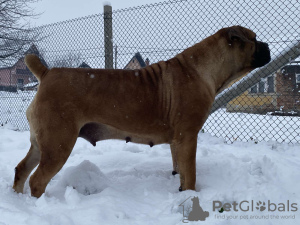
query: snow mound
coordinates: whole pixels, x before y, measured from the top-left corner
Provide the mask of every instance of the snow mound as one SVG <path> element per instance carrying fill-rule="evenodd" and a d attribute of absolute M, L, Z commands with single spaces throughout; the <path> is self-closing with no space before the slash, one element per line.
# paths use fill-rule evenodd
<path fill-rule="evenodd" d="M 83 195 L 87 195 L 96 194 L 102 191 L 109 186 L 110 182 L 108 178 L 104 175 L 96 165 L 87 160 L 86 160 L 76 166 L 72 166 L 66 169 L 57 185 L 57 188 L 66 188 L 71 187 L 79 193 Z M 67 189 L 69 193 L 71 189 Z"/>

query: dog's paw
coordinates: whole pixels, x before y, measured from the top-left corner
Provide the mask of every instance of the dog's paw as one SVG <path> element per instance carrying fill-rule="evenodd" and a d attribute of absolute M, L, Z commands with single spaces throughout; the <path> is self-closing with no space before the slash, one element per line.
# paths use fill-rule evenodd
<path fill-rule="evenodd" d="M 126 137 L 125 139 L 126 143 L 131 142 L 131 138 L 130 137 Z"/>
<path fill-rule="evenodd" d="M 152 148 L 154 145 L 155 144 L 151 141 L 150 143 L 149 141 L 149 146 Z"/>

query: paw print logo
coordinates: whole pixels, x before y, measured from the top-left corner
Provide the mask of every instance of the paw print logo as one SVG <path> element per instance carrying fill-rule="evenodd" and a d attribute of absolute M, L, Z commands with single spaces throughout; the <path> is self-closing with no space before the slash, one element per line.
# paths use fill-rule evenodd
<path fill-rule="evenodd" d="M 265 202 L 263 202 L 259 201 L 258 203 L 257 201 L 257 205 L 256 209 L 261 211 L 261 212 L 265 210 L 266 209 L 265 204 Z"/>

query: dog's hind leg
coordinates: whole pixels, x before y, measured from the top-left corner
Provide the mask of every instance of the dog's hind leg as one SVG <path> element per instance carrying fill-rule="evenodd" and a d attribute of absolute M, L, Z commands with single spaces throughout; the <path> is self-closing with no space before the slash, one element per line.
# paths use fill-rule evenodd
<path fill-rule="evenodd" d="M 24 184 L 26 180 L 31 172 L 38 164 L 40 160 L 40 152 L 37 144 L 35 138 L 31 136 L 31 146 L 25 158 L 19 163 L 15 169 L 15 175 L 13 189 L 18 193 L 22 193 L 24 188 Z"/>
<path fill-rule="evenodd" d="M 75 126 L 61 122 L 60 126 L 56 126 L 56 129 L 51 129 L 54 128 L 47 127 L 43 132 L 37 139 L 41 152 L 41 156 L 39 165 L 34 173 L 30 178 L 29 182 L 31 190 L 31 195 L 36 197 L 40 197 L 45 191 L 47 185 L 52 178 L 54 176 L 58 173 L 63 166 L 67 160 L 75 144 L 79 131 Z"/>

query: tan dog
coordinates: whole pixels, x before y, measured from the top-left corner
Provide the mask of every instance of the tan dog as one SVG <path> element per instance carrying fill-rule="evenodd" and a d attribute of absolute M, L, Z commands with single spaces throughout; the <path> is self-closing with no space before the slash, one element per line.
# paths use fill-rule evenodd
<path fill-rule="evenodd" d="M 122 139 L 133 142 L 152 145 L 164 143 L 170 143 L 172 152 L 174 175 L 177 170 L 180 174 L 180 190 L 190 189 L 195 190 L 196 174 L 196 157 L 197 135 L 207 118 L 216 94 L 225 88 L 229 83 L 255 68 L 265 65 L 270 61 L 270 52 L 266 43 L 256 41 L 256 35 L 250 30 L 237 26 L 222 29 L 216 33 L 184 51 L 168 61 L 162 61 L 138 70 L 108 70 L 102 69 L 56 68 L 49 70 L 41 63 L 37 56 L 28 55 L 25 60 L 28 67 L 39 80 L 40 84 L 37 94 L 26 112 L 30 124 L 31 146 L 27 156 L 17 165 L 13 189 L 17 192 L 22 192 L 26 180 L 32 170 L 40 164 L 30 179 L 31 194 L 39 198 L 44 192 L 49 181 L 62 168 L 69 156 L 75 144 L 77 137 L 83 137 L 94 145 L 98 141 L 106 139 Z"/>

